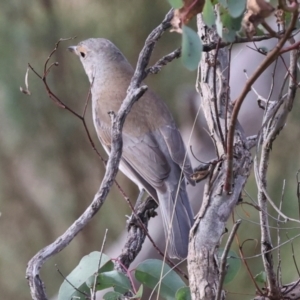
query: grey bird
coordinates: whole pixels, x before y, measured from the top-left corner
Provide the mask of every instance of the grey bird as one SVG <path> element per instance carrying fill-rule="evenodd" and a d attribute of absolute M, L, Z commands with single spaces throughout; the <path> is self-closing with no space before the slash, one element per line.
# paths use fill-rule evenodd
<path fill-rule="evenodd" d="M 161 212 L 166 239 L 169 239 L 168 248 L 168 257 L 182 259 L 187 257 L 188 248 L 189 232 L 193 222 L 193 213 L 189 201 L 184 180 L 182 180 L 182 173 L 191 184 L 195 183 L 189 178 L 192 173 L 192 168 L 183 143 L 182 138 L 168 109 L 164 102 L 149 89 L 133 106 L 125 122 L 122 133 L 123 143 L 122 157 L 119 168 L 123 173 L 137 185 L 140 190 L 146 190 L 159 204 Z M 101 38 L 92 38 L 81 42 L 76 46 L 67 48 L 79 57 L 91 84 L 93 121 L 99 139 L 105 150 L 109 154 L 111 146 L 111 120 L 108 114 L 109 111 L 117 112 L 122 102 L 125 98 L 127 89 L 134 72 L 133 68 L 117 47 L 107 39 Z"/>

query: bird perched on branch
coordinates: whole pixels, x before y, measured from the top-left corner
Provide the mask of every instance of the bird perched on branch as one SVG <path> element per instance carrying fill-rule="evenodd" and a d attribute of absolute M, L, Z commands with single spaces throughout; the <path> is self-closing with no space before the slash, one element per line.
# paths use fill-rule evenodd
<path fill-rule="evenodd" d="M 190 178 L 192 170 L 181 136 L 165 103 L 156 95 L 148 90 L 133 106 L 125 121 L 122 134 L 123 142 L 123 151 L 119 169 L 139 187 L 140 191 L 144 189 L 159 203 L 166 237 L 169 241 L 168 246 L 168 257 L 181 259 L 187 257 L 189 232 L 193 222 L 193 214 L 186 191 L 185 183 L 182 177 L 182 173 L 191 184 L 195 184 Z M 101 38 L 92 38 L 81 42 L 76 46 L 67 48 L 79 57 L 91 84 L 93 120 L 98 137 L 105 150 L 109 155 L 111 147 L 111 119 L 107 112 L 112 111 L 117 112 L 126 95 L 127 90 L 134 72 L 133 68 L 117 47 L 111 41 Z"/>

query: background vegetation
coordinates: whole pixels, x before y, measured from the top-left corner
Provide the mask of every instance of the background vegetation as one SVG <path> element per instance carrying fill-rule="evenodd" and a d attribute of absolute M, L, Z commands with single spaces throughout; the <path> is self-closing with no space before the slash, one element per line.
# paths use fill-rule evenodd
<path fill-rule="evenodd" d="M 90 37 L 105 37 L 112 40 L 134 65 L 147 34 L 162 20 L 169 7 L 167 1 L 155 0 L 107 1 L 103 0 L 69 1 L 50 0 L 6 1 L 1 0 L 0 35 L 1 42 L 0 97 L 0 255 L 0 294 L 2 299 L 30 299 L 29 291 L 25 277 L 26 262 L 40 249 L 51 242 L 67 228 L 81 213 L 90 202 L 102 179 L 103 165 L 91 147 L 80 122 L 72 115 L 54 105 L 47 96 L 41 83 L 33 74 L 29 73 L 29 85 L 32 95 L 27 96 L 19 92 L 19 85 L 24 86 L 24 77 L 28 61 L 40 72 L 45 60 L 60 37 L 78 36 L 75 41 L 61 44 L 55 58 L 60 67 L 52 70 L 51 83 L 56 94 L 77 111 L 82 111 L 89 85 L 79 61 L 65 50 L 70 45 Z M 118 191 L 114 188 L 101 211 L 87 227 L 65 250 L 47 263 L 42 275 L 46 283 L 48 295 L 55 295 L 63 278 L 56 272 L 55 263 L 65 275 L 75 266 L 82 256 L 92 251 L 100 249 L 104 232 L 108 228 L 108 244 L 113 242 L 122 231 L 130 210 Z M 295 175 L 299 167 L 299 103 L 295 107 L 286 129 L 276 142 L 271 161 L 273 172 L 270 176 L 270 193 L 277 201 L 281 197 L 282 179 L 286 178 L 285 211 L 297 219 L 296 184 Z M 164 99 L 183 126 L 191 121 L 183 117 L 188 109 L 186 91 L 193 90 L 196 74 L 185 70 L 179 61 L 175 61 L 156 76 L 151 76 L 146 82 Z M 247 105 L 242 116 L 247 133 L 254 133 L 259 126 L 258 120 L 260 115 L 252 93 L 252 102 Z M 174 33 L 167 33 L 158 45 L 152 62 L 180 45 L 180 37 Z M 289 282 L 297 277 L 292 259 L 290 245 L 283 246 L 284 278 Z M 236 292 L 253 292 L 245 270 L 241 268 L 240 275 L 227 289 Z M 244 221 L 239 232 L 241 240 L 245 236 L 259 239 L 258 226 Z M 119 179 L 125 192 L 134 200 L 137 190 L 120 174 Z M 243 218 L 254 220 L 256 212 L 246 207 L 238 210 Z M 262 270 L 259 258 L 250 262 L 254 275 Z M 247 247 L 246 256 L 259 253 L 259 248 L 254 242 Z M 247 55 L 241 51 L 239 61 L 249 63 Z M 256 191 L 250 182 L 247 188 L 255 199 Z M 232 295 L 227 299 L 240 299 L 240 295 Z M 300 230 L 289 231 L 289 238 Z M 89 123 L 93 137 L 97 141 L 90 121 Z M 300 245 L 297 239 L 294 243 L 295 250 Z M 281 239 L 287 239 L 283 231 Z M 213 157 L 213 152 L 204 154 Z M 203 145 L 196 145 L 200 150 Z M 231 89 L 238 88 L 239 84 Z"/>

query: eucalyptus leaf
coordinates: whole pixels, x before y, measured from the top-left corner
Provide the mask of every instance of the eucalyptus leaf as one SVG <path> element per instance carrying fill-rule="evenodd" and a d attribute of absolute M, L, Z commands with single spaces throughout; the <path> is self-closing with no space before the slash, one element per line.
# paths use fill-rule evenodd
<path fill-rule="evenodd" d="M 202 43 L 198 35 L 195 31 L 188 27 L 184 25 L 182 28 L 182 61 L 185 67 L 190 70 L 192 71 L 197 69 L 199 62 L 201 58 L 203 47 Z"/>
<path fill-rule="evenodd" d="M 96 282 L 96 290 L 102 290 L 111 287 L 113 287 L 115 291 L 116 291 L 123 294 L 129 290 L 131 289 L 131 287 L 129 279 L 122 273 L 115 270 L 113 270 L 113 271 L 101 273 L 97 275 Z M 95 279 L 95 275 L 91 277 L 86 281 L 86 285 L 91 288 L 93 288 Z"/>
<path fill-rule="evenodd" d="M 240 269 L 241 265 L 241 261 L 235 251 L 231 250 L 229 250 L 227 258 L 226 263 L 228 266 L 224 281 L 224 284 L 226 284 L 232 281 L 235 277 Z M 224 250 L 224 249 L 219 248 L 219 257 L 220 259 Z"/>
<path fill-rule="evenodd" d="M 144 285 L 152 289 L 158 290 L 158 284 L 160 281 L 160 296 L 165 299 L 170 300 L 174 300 L 177 290 L 185 286 L 185 284 L 176 272 L 169 267 L 166 263 L 164 263 L 160 260 L 153 259 L 149 259 L 139 264 L 135 271 L 135 275 L 136 279 Z"/>
<path fill-rule="evenodd" d="M 246 8 L 246 0 L 228 0 L 227 2 L 228 8 L 227 6 L 230 15 L 234 18 L 236 18 L 242 15 L 244 12 Z"/>
<path fill-rule="evenodd" d="M 217 12 L 217 18 L 216 23 L 217 31 L 222 40 L 226 42 L 234 42 L 234 41 L 236 37 L 236 33 L 240 30 L 242 21 L 243 15 L 237 18 L 233 18 L 228 12 L 227 10 L 220 6 Z"/>
<path fill-rule="evenodd" d="M 177 300 L 192 300 L 190 290 L 190 288 L 186 286 L 187 287 L 183 287 L 179 289 L 176 293 L 175 298 Z"/>
<path fill-rule="evenodd" d="M 135 297 L 137 298 L 141 298 L 143 294 L 143 285 L 141 284 L 137 293 Z"/>
<path fill-rule="evenodd" d="M 111 291 L 107 293 L 103 296 L 103 299 L 105 300 L 117 300 L 122 299 L 123 295 L 120 293 Z M 75 298 L 74 300 L 76 300 Z"/>
<path fill-rule="evenodd" d="M 266 272 L 262 271 L 254 277 L 255 281 L 261 283 L 265 284 L 267 280 Z"/>
<path fill-rule="evenodd" d="M 216 18 L 215 16 L 213 3 L 212 5 L 211 1 L 205 1 L 205 3 L 202 14 L 203 16 L 203 20 L 206 25 L 210 27 L 212 27 L 215 23 Z"/>
<path fill-rule="evenodd" d="M 219 0 L 218 3 L 219 1 L 219 5 L 220 3 L 223 7 L 223 8 L 227 9 L 228 5 L 228 0 Z"/>
<path fill-rule="evenodd" d="M 79 263 L 76 267 L 66 278 L 62 284 L 59 290 L 58 296 L 58 300 L 67 300 L 76 299 L 80 300 L 87 299 L 83 293 L 90 294 L 90 289 L 86 286 L 85 282 L 98 271 L 99 262 L 100 260 L 100 264 L 99 273 L 102 270 L 108 270 L 113 269 L 114 265 L 113 264 L 108 256 L 100 252 L 95 251 L 85 256 L 81 259 Z"/>

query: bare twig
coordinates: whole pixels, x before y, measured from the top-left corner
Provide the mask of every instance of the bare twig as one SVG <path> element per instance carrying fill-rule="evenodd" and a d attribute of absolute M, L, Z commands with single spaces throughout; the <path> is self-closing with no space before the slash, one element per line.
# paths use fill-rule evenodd
<path fill-rule="evenodd" d="M 220 267 L 219 282 L 215 300 L 219 300 L 221 296 L 222 288 L 226 273 L 226 268 L 227 256 L 234 238 L 237 231 L 242 221 L 241 220 L 237 220 L 234 224 L 227 241 L 223 252 L 220 261 Z"/>
<path fill-rule="evenodd" d="M 80 294 L 81 294 L 88 298 L 89 296 L 88 294 L 80 290 L 76 287 L 74 286 L 72 282 L 69 281 L 67 277 L 66 278 L 62 272 L 61 272 L 57 266 L 56 264 L 55 266 L 57 271 L 67 283 L 71 286 L 72 286 L 72 288 Z"/>
<path fill-rule="evenodd" d="M 258 188 L 261 190 L 268 201 L 278 214 L 283 218 L 283 222 L 291 221 L 293 222 L 300 223 L 300 220 L 295 219 L 287 216 L 277 207 L 272 199 L 269 195 L 264 186 L 264 185 L 261 180 L 260 177 L 257 165 L 256 159 L 255 158 L 254 167 L 254 171 L 257 183 Z M 267 214 L 267 209 L 265 209 L 265 213 Z M 262 210 L 263 210 L 262 206 L 261 209 Z M 264 226 L 266 226 L 265 224 Z"/>
<path fill-rule="evenodd" d="M 279 286 L 278 279 L 273 268 L 273 259 L 269 252 L 273 248 L 270 231 L 268 224 L 267 203 L 268 202 L 274 207 L 278 214 L 287 220 L 292 218 L 287 218 L 277 207 L 269 196 L 266 190 L 266 185 L 267 181 L 266 178 L 268 167 L 268 163 L 273 141 L 282 129 L 286 121 L 287 116 L 292 107 L 295 96 L 296 87 L 294 78 L 297 76 L 297 51 L 293 50 L 290 55 L 289 82 L 289 87 L 287 95 L 283 102 L 278 101 L 279 105 L 277 109 L 270 113 L 269 112 L 272 108 L 267 106 L 264 121 L 265 125 L 261 137 L 263 145 L 262 147 L 259 168 L 256 165 L 256 159 L 254 166 L 257 183 L 259 189 L 258 196 L 258 201 L 261 208 L 260 214 L 261 230 L 261 239 L 262 245 L 261 245 L 263 257 L 264 268 L 267 276 L 268 286 L 268 295 L 271 297 L 280 297 L 281 291 Z M 292 220 L 299 223 L 300 221 L 294 219 Z"/>
<path fill-rule="evenodd" d="M 239 247 L 239 253 L 241 257 L 241 259 L 246 268 L 248 274 L 253 284 L 256 288 L 257 291 L 261 294 L 262 294 L 262 292 L 260 288 L 255 280 L 253 275 L 249 267 L 246 257 L 244 256 L 243 249 L 243 244 L 249 240 L 244 241 L 241 245 L 238 235 L 238 234 L 235 235 L 237 243 Z"/>
<path fill-rule="evenodd" d="M 146 68 L 146 73 L 149 73 L 156 74 L 161 71 L 162 67 L 173 61 L 175 59 L 179 58 L 181 55 L 181 48 L 179 48 L 158 60 L 155 64 L 147 69 Z"/>
<path fill-rule="evenodd" d="M 300 219 L 300 187 L 299 174 L 300 170 L 298 170 L 296 176 L 297 184 L 297 188 L 296 192 L 298 203 L 298 215 Z"/>
<path fill-rule="evenodd" d="M 233 44 L 230 44 L 228 48 L 228 65 L 227 84 L 227 91 L 225 103 L 225 127 L 224 132 L 225 130 L 225 134 L 224 149 L 226 154 L 227 152 L 227 143 L 226 145 L 228 130 L 228 109 L 230 98 L 230 85 L 229 87 L 231 72 L 230 74 L 231 67 L 230 69 L 231 64 L 232 54 L 232 48 Z"/>
<path fill-rule="evenodd" d="M 29 89 L 28 80 L 29 69 L 30 69 L 28 66 L 26 71 L 25 78 L 25 88 L 24 90 L 21 86 L 20 88 L 20 91 L 25 94 L 30 95 L 31 95 L 31 93 Z"/>
<path fill-rule="evenodd" d="M 103 251 L 107 236 L 108 229 L 106 229 L 105 232 L 101 247 L 100 253 L 100 257 L 98 262 L 98 266 L 97 270 L 99 271 L 101 264 L 102 257 Z M 96 300 L 96 292 L 97 292 L 96 288 L 97 280 L 99 273 L 100 272 L 97 272 L 94 278 L 94 284 L 93 286 L 91 298 L 92 300 Z"/>
<path fill-rule="evenodd" d="M 300 277 L 297 281 L 289 285 L 289 289 L 287 285 L 284 286 L 285 290 L 286 289 L 283 293 L 283 296 L 284 294 L 286 298 L 292 291 L 294 293 L 290 296 L 294 296 L 295 298 L 293 299 L 299 299 L 300 295 L 299 287 L 300 279 Z M 294 291 L 297 286 L 298 286 L 298 289 L 297 293 Z"/>
<path fill-rule="evenodd" d="M 282 281 L 281 264 L 281 252 L 280 248 L 278 248 L 277 255 L 278 259 L 277 274 L 277 281 L 280 286 L 282 286 Z M 277 245 L 280 245 L 281 242 L 280 237 L 280 215 L 278 215 L 277 220 Z M 283 182 L 282 192 L 280 201 L 279 208 L 280 212 L 282 210 L 282 206 L 284 197 L 285 187 L 285 179 Z"/>
<path fill-rule="evenodd" d="M 218 133 L 220 136 L 221 141 L 225 150 L 226 147 L 225 144 L 224 136 L 220 122 L 220 115 L 218 107 L 218 102 L 221 103 L 221 99 L 217 99 L 220 98 L 217 96 L 216 79 L 217 70 L 218 58 L 218 53 L 219 49 L 220 39 L 218 39 L 217 44 L 217 46 L 214 54 L 213 71 L 213 101 L 215 113 L 215 120 L 217 127 Z M 218 83 L 221 85 L 221 82 Z M 220 78 L 219 76 L 219 80 L 220 82 Z M 226 120 L 226 115 L 225 118 Z"/>
<path fill-rule="evenodd" d="M 248 37 L 240 37 L 236 36 L 235 40 L 232 42 L 220 42 L 219 47 L 219 48 L 223 48 L 231 45 L 232 44 L 248 43 L 251 41 L 253 42 L 257 42 L 265 40 L 268 40 L 272 38 L 270 35 L 262 35 L 260 36 L 254 36 L 250 41 L 249 39 Z M 203 46 L 203 52 L 209 52 L 216 49 L 218 43 L 212 42 L 209 43 L 205 43 Z"/>
<path fill-rule="evenodd" d="M 295 27 L 298 17 L 298 11 L 293 12 L 291 23 L 289 27 L 283 37 L 279 41 L 275 48 L 267 54 L 265 59 L 249 79 L 245 85 L 241 94 L 235 101 L 230 123 L 227 141 L 227 157 L 228 161 L 226 179 L 225 185 L 224 187 L 225 191 L 230 192 L 231 190 L 231 178 L 233 159 L 233 150 L 234 132 L 236 125 L 238 115 L 242 104 L 246 96 L 251 89 L 251 87 L 258 78 L 275 59 L 279 56 L 280 52 L 286 41 L 290 38 L 291 34 Z"/>
<path fill-rule="evenodd" d="M 286 235 L 289 241 L 290 239 L 291 243 L 292 255 L 294 263 L 298 276 L 300 276 L 300 272 L 297 264 L 295 256 L 294 247 L 292 239 L 289 238 L 288 234 L 286 234 Z"/>

